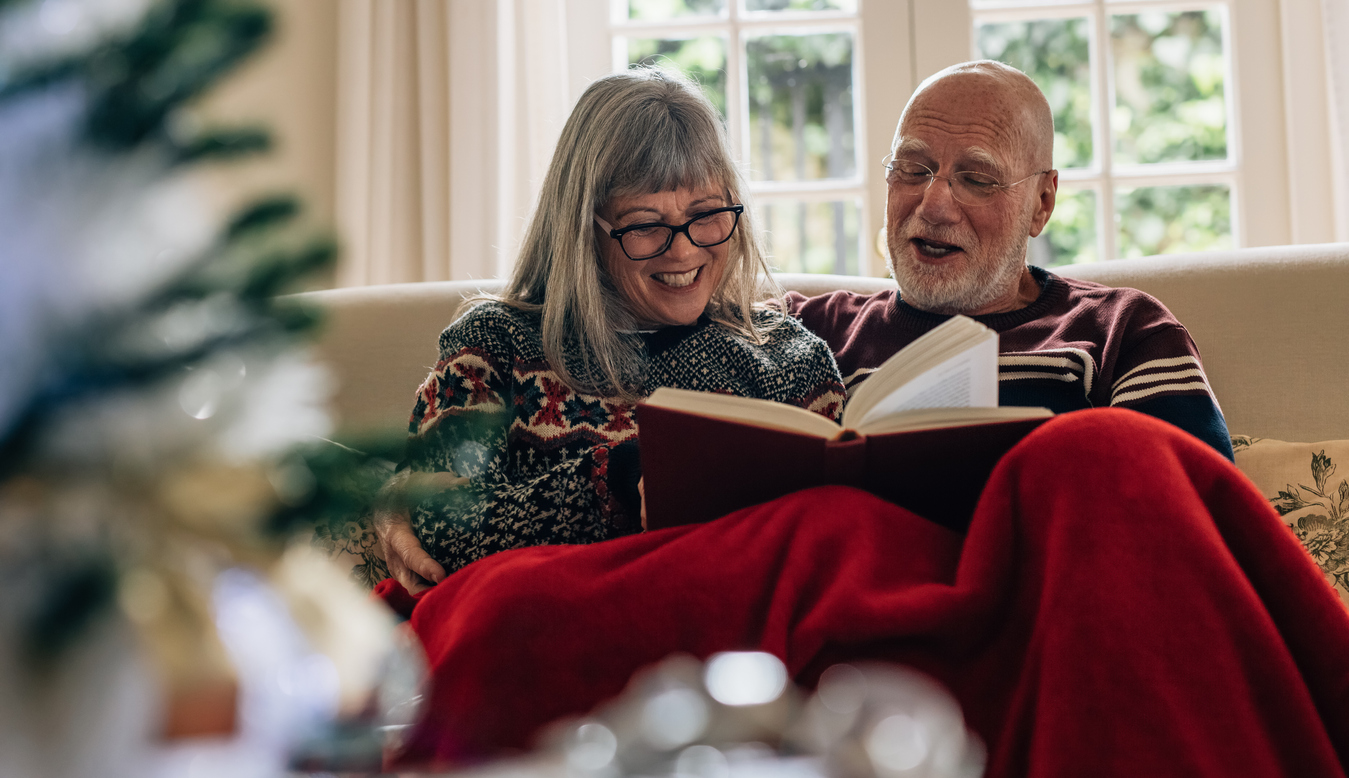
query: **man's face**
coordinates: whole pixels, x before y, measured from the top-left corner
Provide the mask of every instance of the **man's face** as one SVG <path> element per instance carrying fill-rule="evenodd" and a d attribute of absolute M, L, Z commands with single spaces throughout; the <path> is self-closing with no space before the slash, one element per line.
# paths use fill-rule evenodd
<path fill-rule="evenodd" d="M 957 201 L 945 178 L 934 179 L 930 188 L 918 195 L 908 195 L 888 187 L 886 219 L 891 268 L 907 302 L 920 309 L 943 313 L 981 314 L 1007 310 L 1007 303 L 1015 301 L 1022 276 L 1029 237 L 1039 234 L 1052 211 L 1056 184 L 1052 175 L 1037 176 L 991 197 L 986 204 L 972 205 Z M 1020 108 L 999 91 L 996 82 L 976 77 L 956 76 L 937 82 L 916 97 L 902 119 L 896 162 L 916 162 L 945 177 L 965 171 L 984 173 L 1007 185 L 1036 173 L 1016 131 L 1023 116 Z"/>

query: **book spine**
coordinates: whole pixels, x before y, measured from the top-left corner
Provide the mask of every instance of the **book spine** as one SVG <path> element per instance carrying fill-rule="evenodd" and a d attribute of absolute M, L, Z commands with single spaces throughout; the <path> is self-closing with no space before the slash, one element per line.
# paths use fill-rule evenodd
<path fill-rule="evenodd" d="M 866 438 L 851 430 L 846 430 L 839 438 L 825 443 L 824 468 L 825 483 L 862 487 L 865 481 L 866 447 Z"/>

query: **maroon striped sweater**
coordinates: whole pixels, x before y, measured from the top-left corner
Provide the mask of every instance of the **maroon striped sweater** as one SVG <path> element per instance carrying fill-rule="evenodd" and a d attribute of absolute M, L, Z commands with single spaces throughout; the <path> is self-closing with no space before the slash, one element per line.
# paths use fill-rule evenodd
<path fill-rule="evenodd" d="M 1122 406 L 1166 420 L 1205 441 L 1230 459 L 1232 452 L 1225 421 L 1203 371 L 1199 351 L 1188 332 L 1159 301 L 1140 291 L 1063 278 L 1036 267 L 1030 268 L 1043 289 L 1033 304 L 1013 312 L 971 317 L 1000 333 L 1000 405 L 1044 406 L 1058 413 L 1094 407 Z M 950 317 L 918 310 L 904 302 L 896 290 L 864 295 L 842 291 L 811 298 L 790 291 L 786 299 L 789 311 L 830 345 L 850 393 L 884 360 Z"/>

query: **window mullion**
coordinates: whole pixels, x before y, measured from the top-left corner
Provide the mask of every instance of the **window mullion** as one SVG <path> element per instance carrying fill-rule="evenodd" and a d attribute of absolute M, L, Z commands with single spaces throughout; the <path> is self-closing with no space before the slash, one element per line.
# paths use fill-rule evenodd
<path fill-rule="evenodd" d="M 1113 163 L 1113 131 L 1111 123 L 1111 112 L 1114 104 L 1113 79 L 1113 56 L 1109 27 L 1109 12 L 1103 0 L 1096 0 L 1096 7 L 1092 15 L 1094 33 L 1090 49 L 1091 68 L 1095 78 L 1093 109 L 1095 164 L 1100 171 L 1101 183 L 1098 198 L 1098 246 L 1102 260 L 1114 259 L 1117 255 L 1117 228 L 1115 222 L 1115 193 Z"/>
<path fill-rule="evenodd" d="M 727 73 L 727 129 L 733 148 L 738 152 L 742 166 L 747 170 L 750 161 L 748 105 L 746 55 L 746 38 L 737 20 L 736 13 L 738 2 L 731 2 L 731 21 L 726 31 Z"/>

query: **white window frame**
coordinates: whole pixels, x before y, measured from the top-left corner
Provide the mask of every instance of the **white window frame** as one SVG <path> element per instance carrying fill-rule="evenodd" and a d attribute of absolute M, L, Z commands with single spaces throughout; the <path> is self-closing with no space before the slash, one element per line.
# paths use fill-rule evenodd
<path fill-rule="evenodd" d="M 861 63 L 863 55 L 859 13 L 837 11 L 808 13 L 778 12 L 747 12 L 743 0 L 726 0 L 726 15 L 653 22 L 627 20 L 627 0 L 610 0 L 611 69 L 616 72 L 629 66 L 628 42 L 632 39 L 649 38 L 671 39 L 701 37 L 719 37 L 726 45 L 726 101 L 728 134 L 743 164 L 752 159 L 748 74 L 744 58 L 749 39 L 769 35 L 847 33 L 853 38 L 852 81 L 855 96 L 865 95 Z M 854 175 L 843 178 L 771 181 L 748 179 L 748 186 L 758 208 L 781 202 L 855 202 L 859 204 L 858 273 L 866 276 L 869 270 L 868 233 L 869 220 L 865 218 L 868 171 L 864 99 L 853 99 Z"/>
<path fill-rule="evenodd" d="M 1066 0 L 1012 5 L 972 0 L 971 31 L 978 22 L 1020 21 L 1086 17 L 1089 21 L 1094 159 L 1090 168 L 1060 170 L 1060 181 L 1065 191 L 1089 189 L 1096 192 L 1098 254 L 1103 260 L 1116 257 L 1115 191 L 1117 187 L 1224 184 L 1230 187 L 1233 247 L 1274 245 L 1292 242 L 1294 221 L 1307 223 L 1290 196 L 1290 168 L 1284 118 L 1285 101 L 1279 37 L 1268 33 L 1280 28 L 1278 0 Z M 1150 11 L 1173 12 L 1218 9 L 1224 16 L 1224 50 L 1227 54 L 1224 92 L 1227 114 L 1228 156 L 1226 160 L 1128 165 L 1113 164 L 1113 138 L 1107 123 L 1114 103 L 1113 56 L 1109 42 L 1108 16 Z M 978 56 L 972 34 L 970 56 Z M 1302 230 L 1310 238 L 1315 230 Z"/>
<path fill-rule="evenodd" d="M 1238 179 L 1238 120 L 1234 109 L 1236 86 L 1232 64 L 1234 59 L 1231 38 L 1231 10 L 1226 0 L 1211 2 L 1158 2 L 1108 3 L 1103 0 L 1006 8 L 974 9 L 974 24 L 1022 21 L 1086 18 L 1088 23 L 1089 68 L 1092 80 L 1091 121 L 1093 140 L 1093 162 L 1086 168 L 1059 169 L 1061 189 L 1065 191 L 1092 191 L 1096 194 L 1097 255 L 1105 260 L 1117 257 L 1118 229 L 1115 222 L 1116 189 L 1120 187 L 1141 187 L 1220 184 L 1229 187 L 1233 247 L 1242 246 L 1241 189 Z M 1115 102 L 1114 65 L 1109 28 L 1109 16 L 1145 11 L 1167 13 L 1217 10 L 1223 16 L 1223 50 L 1225 54 L 1224 94 L 1227 160 L 1121 165 L 1114 162 L 1114 136 L 1110 129 L 1110 115 Z M 971 56 L 980 55 L 972 38 Z"/>
<path fill-rule="evenodd" d="M 750 181 L 756 204 L 787 200 L 815 201 L 860 199 L 858 273 L 862 275 L 885 275 L 887 271 L 875 239 L 884 219 L 885 181 L 874 171 L 887 153 L 900 112 L 918 82 L 916 73 L 930 73 L 963 60 L 969 48 L 970 16 L 964 3 L 951 0 L 858 0 L 857 14 L 745 14 L 740 0 L 728 0 L 729 15 L 707 22 L 639 24 L 624 19 L 624 0 L 568 0 L 569 65 L 573 102 L 591 80 L 626 65 L 627 50 L 617 51 L 616 37 L 642 35 L 646 37 L 720 29 L 739 46 L 727 46 L 727 83 L 728 128 L 742 160 L 749 160 L 747 74 L 740 70 L 740 53 L 747 36 L 780 32 L 800 32 L 805 27 L 821 31 L 854 30 L 854 130 L 858 157 L 855 177 L 804 182 Z M 916 41 L 912 30 L 922 28 L 933 32 Z"/>
<path fill-rule="evenodd" d="M 1330 109 L 1325 41 L 1320 0 L 1230 0 L 1227 33 L 1232 55 L 1226 94 L 1235 140 L 1231 155 L 1235 162 L 1236 198 L 1233 204 L 1234 245 L 1261 246 L 1336 240 L 1336 208 L 1349 215 L 1349 184 L 1337 189 L 1330 163 L 1336 146 Z M 859 145 L 865 147 L 866 198 L 861 220 L 863 233 L 874 238 L 883 226 L 885 182 L 870 169 L 887 153 L 903 105 L 922 78 L 972 56 L 974 22 L 969 0 L 859 0 L 860 31 L 854 56 L 860 67 L 858 103 L 862 104 Z M 553 0 L 565 3 L 570 106 L 591 80 L 612 71 L 611 0 Z M 863 273 L 884 275 L 884 263 L 872 240 L 861 264 Z M 1095 7 L 1095 0 L 1069 0 L 1056 6 L 1061 14 L 1071 5 Z M 1114 230 L 1113 216 L 1098 224 L 1098 231 Z M 1070 187 L 1076 182 L 1066 175 L 1063 182 Z"/>

